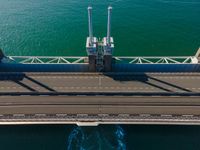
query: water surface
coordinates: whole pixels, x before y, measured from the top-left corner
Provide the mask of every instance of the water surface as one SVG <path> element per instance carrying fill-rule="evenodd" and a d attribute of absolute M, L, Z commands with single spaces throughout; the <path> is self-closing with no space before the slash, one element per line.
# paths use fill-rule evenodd
<path fill-rule="evenodd" d="M 85 46 L 86 36 L 88 35 L 87 18 L 87 5 L 93 5 L 94 35 L 99 38 L 106 36 L 107 5 L 113 5 L 112 32 L 115 42 L 115 55 L 125 55 L 123 56 L 138 55 L 193 55 L 200 45 L 200 21 L 199 17 L 200 11 L 200 0 L 147 0 L 143 1 L 139 0 L 55 0 L 0 0 L 0 47 L 4 49 L 8 55 L 82 55 L 86 55 Z"/>

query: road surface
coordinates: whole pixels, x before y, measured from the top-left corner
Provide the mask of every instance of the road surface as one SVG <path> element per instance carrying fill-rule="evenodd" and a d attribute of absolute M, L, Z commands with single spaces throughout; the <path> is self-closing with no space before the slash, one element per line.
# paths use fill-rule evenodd
<path fill-rule="evenodd" d="M 158 74 L 160 73 L 148 74 L 130 74 L 126 73 L 122 74 L 93 74 L 83 73 L 77 74 L 64 74 L 42 73 L 27 74 L 19 73 L 0 73 L 0 93 L 3 92 L 117 92 L 115 93 L 122 92 L 148 92 L 146 93 L 153 92 L 200 92 L 200 73 L 178 73 L 164 73 Z"/>
<path fill-rule="evenodd" d="M 70 123 L 85 124 L 118 123 L 126 123 L 130 124 L 134 123 L 151 124 L 200 124 L 200 74 L 178 73 L 174 74 L 168 73 L 161 74 L 157 73 L 151 74 L 88 74 L 49 74 L 45 73 L 29 74 L 14 73 L 14 74 L 1 73 L 0 90 L 0 124 L 43 124 L 48 123 L 52 124 L 57 123 L 62 123 L 66 124 Z M 123 95 L 123 93 L 131 93 L 128 95 Z M 76 93 L 71 96 L 70 93 Z M 112 92 L 112 96 L 108 94 Z M 173 93 L 179 93 L 174 95 Z"/>

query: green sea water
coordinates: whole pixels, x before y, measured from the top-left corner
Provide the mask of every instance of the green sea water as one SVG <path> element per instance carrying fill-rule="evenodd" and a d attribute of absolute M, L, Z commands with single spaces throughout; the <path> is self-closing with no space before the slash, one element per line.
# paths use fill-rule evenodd
<path fill-rule="evenodd" d="M 113 5 L 112 28 L 112 35 L 115 41 L 115 55 L 132 56 L 152 56 L 159 55 L 163 56 L 186 55 L 194 55 L 200 44 L 200 0 L 0 0 L 0 47 L 4 50 L 7 55 L 12 55 L 67 56 L 81 56 L 86 55 L 85 46 L 86 38 L 88 34 L 87 19 L 87 5 L 93 5 L 93 23 L 95 36 L 99 38 L 106 36 L 107 5 Z M 0 150 L 11 150 L 15 149 L 24 150 L 200 150 L 200 126 L 157 126 L 113 125 L 94 127 L 80 127 L 68 125 L 45 126 L 0 126 Z"/>
<path fill-rule="evenodd" d="M 78 56 L 86 55 L 85 46 L 86 36 L 88 35 L 87 18 L 87 6 L 89 5 L 93 6 L 93 15 L 94 35 L 99 38 L 106 36 L 107 6 L 112 4 L 113 8 L 112 25 L 112 35 L 115 41 L 115 55 L 121 55 L 126 56 L 135 55 L 133 56 L 141 55 L 193 55 L 200 45 L 200 0 L 112 0 L 0 0 L 0 47 L 4 49 L 7 55 L 57 55 Z"/>

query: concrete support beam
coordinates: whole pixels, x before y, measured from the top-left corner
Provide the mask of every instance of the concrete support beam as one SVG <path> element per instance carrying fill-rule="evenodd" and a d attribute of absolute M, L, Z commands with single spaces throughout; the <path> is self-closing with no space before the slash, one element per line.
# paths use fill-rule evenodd
<path fill-rule="evenodd" d="M 104 71 L 107 72 L 111 72 L 112 70 L 112 55 L 104 55 Z"/>
<path fill-rule="evenodd" d="M 90 55 L 88 56 L 89 58 L 89 72 L 95 72 L 96 70 L 96 56 L 94 55 Z"/>

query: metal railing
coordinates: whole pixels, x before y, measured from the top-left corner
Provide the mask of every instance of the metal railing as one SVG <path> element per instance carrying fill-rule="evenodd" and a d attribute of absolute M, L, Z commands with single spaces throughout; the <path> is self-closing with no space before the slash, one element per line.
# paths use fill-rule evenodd
<path fill-rule="evenodd" d="M 194 64 L 198 63 L 198 59 L 196 57 L 192 56 L 185 56 L 171 57 L 165 56 L 167 57 L 125 57 L 127 56 L 123 57 L 119 56 L 121 57 L 115 57 L 116 63 L 121 63 L 138 64 L 184 64 L 188 63 L 190 64 Z"/>
<path fill-rule="evenodd" d="M 6 57 L 12 62 L 14 62 L 26 64 L 77 64 L 88 63 L 88 58 L 86 57 L 81 57 L 71 56 L 67 57 L 59 56 L 10 56 Z"/>
<path fill-rule="evenodd" d="M 7 57 L 10 62 L 14 62 L 26 64 L 79 64 L 88 63 L 88 57 L 84 56 L 83 57 L 69 56 L 27 56 L 9 56 Z M 198 61 L 197 57 L 193 56 L 189 56 L 167 57 L 169 56 L 163 57 L 134 57 L 121 56 L 117 57 L 114 57 L 115 63 L 119 63 L 138 64 L 188 64 L 186 63 L 193 64 L 197 64 L 198 62 Z"/>

